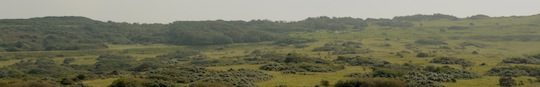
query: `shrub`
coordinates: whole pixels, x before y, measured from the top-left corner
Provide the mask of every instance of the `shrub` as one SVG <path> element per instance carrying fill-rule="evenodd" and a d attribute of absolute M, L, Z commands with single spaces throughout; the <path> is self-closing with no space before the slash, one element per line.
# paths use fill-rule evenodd
<path fill-rule="evenodd" d="M 266 64 L 261 66 L 259 69 L 271 71 L 279 71 L 292 73 L 301 72 L 332 72 L 344 69 L 344 66 L 329 64 L 322 64 L 304 63 L 295 63 L 285 64 L 273 63 L 269 63 L 271 64 Z"/>
<path fill-rule="evenodd" d="M 412 27 L 415 25 L 412 23 L 403 21 L 391 20 L 380 20 L 382 21 L 378 21 L 374 24 L 381 26 L 393 27 L 397 27 L 404 28 Z"/>
<path fill-rule="evenodd" d="M 121 78 L 119 79 L 118 79 L 114 81 L 113 82 L 110 86 L 109 84 L 109 87 L 147 87 L 147 84 L 151 82 L 148 81 L 143 79 L 135 78 Z"/>
<path fill-rule="evenodd" d="M 330 86 L 330 82 L 327 80 L 321 80 L 320 83 L 321 86 L 328 87 Z"/>
<path fill-rule="evenodd" d="M 0 81 L 0 87 L 58 87 L 61 86 L 57 84 L 53 81 L 43 80 L 23 80 L 25 81 L 21 80 L 10 80 L 12 81 L 8 81 L 6 84 L 2 84 L 4 83 Z"/>
<path fill-rule="evenodd" d="M 255 50 L 253 51 L 249 54 L 245 56 L 244 55 L 244 60 L 246 61 L 259 63 L 261 62 L 265 63 L 263 62 L 280 62 L 284 61 L 284 58 L 287 57 L 287 54 L 277 53 L 278 52 L 268 51 Z"/>
<path fill-rule="evenodd" d="M 373 76 L 376 77 L 392 78 L 395 78 L 403 76 L 406 73 L 404 72 L 395 70 L 382 68 L 376 68 L 372 73 Z"/>
<path fill-rule="evenodd" d="M 503 76 L 501 77 L 500 77 L 499 81 L 499 85 L 502 87 L 512 87 L 517 85 L 517 84 L 516 80 L 511 77 L 513 76 Z"/>
<path fill-rule="evenodd" d="M 70 64 L 75 61 L 75 58 L 73 58 L 69 57 L 71 58 L 66 58 L 63 60 L 63 64 Z"/>
<path fill-rule="evenodd" d="M 419 52 L 421 53 L 417 53 L 416 57 L 420 57 L 421 58 L 426 57 L 430 57 L 430 55 L 429 54 L 424 52 Z"/>
<path fill-rule="evenodd" d="M 284 39 L 278 40 L 274 42 L 274 44 L 282 46 L 294 45 L 298 44 L 302 44 L 314 42 L 318 41 L 314 39 L 300 38 L 286 38 Z"/>
<path fill-rule="evenodd" d="M 118 71 L 127 70 L 133 67 L 136 61 L 134 57 L 123 55 L 113 55 L 107 54 L 109 55 L 100 55 L 97 59 L 97 61 L 95 65 L 95 70 L 99 72 L 103 72 Z"/>
<path fill-rule="evenodd" d="M 196 59 L 202 59 L 207 58 L 203 56 L 205 55 L 201 55 L 201 53 L 197 51 L 189 50 L 177 50 L 179 51 L 174 51 L 176 52 L 169 53 L 162 55 L 156 56 L 159 58 L 166 58 L 175 59 L 177 60 L 184 61 Z"/>
<path fill-rule="evenodd" d="M 503 58 L 502 63 L 519 64 L 540 64 L 540 60 L 536 59 L 528 58 L 506 58 L 508 59 L 504 59 Z"/>
<path fill-rule="evenodd" d="M 362 43 L 358 42 L 349 41 L 345 42 L 343 42 L 337 41 L 339 42 L 327 43 L 323 46 L 322 47 L 314 48 L 313 51 L 328 51 L 333 53 L 331 54 L 349 54 L 366 53 L 370 51 L 366 49 L 364 50 L 359 50 L 357 49 L 362 48 Z"/>
<path fill-rule="evenodd" d="M 224 83 L 216 82 L 195 82 L 191 84 L 190 83 L 189 87 L 236 87 L 233 85 Z"/>
<path fill-rule="evenodd" d="M 507 73 L 511 73 L 514 74 L 511 76 L 540 76 L 540 68 L 531 66 L 516 65 L 518 66 L 505 66 L 495 67 L 489 70 L 488 73 L 488 74 L 493 75 L 503 75 Z"/>
<path fill-rule="evenodd" d="M 432 66 L 428 66 L 423 69 L 423 70 L 429 72 L 437 73 L 442 74 L 446 74 L 451 75 L 452 78 L 461 79 L 468 79 L 477 78 L 481 76 L 473 72 L 463 70 L 454 68 L 448 66 L 436 67 Z"/>
<path fill-rule="evenodd" d="M 355 66 L 382 66 L 388 64 L 390 64 L 390 62 L 376 59 L 376 58 L 363 57 L 359 56 L 353 57 L 337 56 L 339 57 L 335 60 L 333 61 L 340 63 L 345 63 Z"/>
<path fill-rule="evenodd" d="M 415 41 L 416 44 L 425 45 L 447 45 L 447 43 L 441 40 L 431 39 L 420 39 Z"/>
<path fill-rule="evenodd" d="M 389 78 L 394 78 L 401 79 L 407 82 L 407 86 L 410 87 L 443 87 L 443 85 L 439 83 L 442 82 L 454 82 L 458 79 L 471 79 L 480 77 L 480 75 L 476 74 L 476 73 L 459 69 L 452 68 L 447 66 L 439 67 L 429 66 L 425 67 L 417 66 L 409 64 L 405 64 L 401 65 L 387 65 L 379 67 L 375 67 L 373 71 L 374 72 L 372 72 L 368 74 L 356 73 L 348 75 L 346 76 L 348 77 L 361 78 L 376 77 Z"/>
<path fill-rule="evenodd" d="M 504 58 L 502 62 L 505 63 L 520 64 L 540 64 L 540 54 L 536 54 L 538 55 L 534 55 L 523 57 L 509 58 L 505 59 Z"/>
<path fill-rule="evenodd" d="M 339 81 L 333 86 L 338 87 L 407 87 L 407 86 L 405 82 L 398 79 L 394 79 L 380 78 L 367 78 L 363 79 L 359 79 L 341 80 Z"/>
<path fill-rule="evenodd" d="M 250 87 L 255 86 L 255 82 L 270 80 L 272 76 L 261 71 L 256 70 L 240 69 L 235 70 L 233 69 L 225 71 L 221 71 L 207 70 L 203 68 L 199 67 L 191 67 L 185 66 L 183 67 L 179 67 L 162 69 L 158 69 L 145 72 L 146 77 L 145 78 L 150 80 L 165 81 L 169 83 L 179 83 L 188 84 L 192 83 L 197 84 L 198 82 L 202 82 L 207 83 L 207 82 L 214 83 L 223 83 L 227 85 L 231 85 L 237 87 L 237 86 L 244 87 Z"/>
<path fill-rule="evenodd" d="M 439 58 L 435 58 L 430 61 L 431 63 L 446 64 L 457 64 L 461 65 L 465 67 L 473 66 L 474 65 L 473 62 L 465 60 L 466 59 L 451 57 L 437 57 Z"/>

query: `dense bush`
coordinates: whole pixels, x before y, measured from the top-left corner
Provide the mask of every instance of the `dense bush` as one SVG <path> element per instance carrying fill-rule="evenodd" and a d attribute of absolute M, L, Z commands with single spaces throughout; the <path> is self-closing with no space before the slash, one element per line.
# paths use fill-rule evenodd
<path fill-rule="evenodd" d="M 337 82 L 334 86 L 335 87 L 407 87 L 406 83 L 405 82 L 398 79 L 394 79 L 380 78 L 366 78 L 362 79 L 357 79 L 341 80 Z"/>
<path fill-rule="evenodd" d="M 347 17 L 314 17 L 299 21 L 289 22 L 263 20 L 241 21 L 225 21 L 221 20 L 209 21 L 178 21 L 168 24 L 155 24 L 123 23 L 109 21 L 105 22 L 90 19 L 84 17 L 64 16 L 62 17 L 44 17 L 25 19 L 4 19 L 0 20 L 0 49 L 3 51 L 29 51 L 52 50 L 71 50 L 108 48 L 104 43 L 121 44 L 152 44 L 156 43 L 190 45 L 208 45 L 270 41 L 276 40 L 283 37 L 284 33 L 299 31 L 333 30 L 354 29 L 362 29 L 368 25 L 362 19 Z"/>
<path fill-rule="evenodd" d="M 86 71 L 80 71 L 80 72 L 77 70 L 67 66 L 63 66 L 48 58 L 37 58 L 39 59 L 28 60 L 24 60 L 9 66 L 0 69 L 0 77 L 20 78 L 25 76 L 32 77 L 51 77 L 59 79 L 59 78 L 71 75 L 73 75 L 76 73 L 83 73 Z"/>
<path fill-rule="evenodd" d="M 239 87 L 251 87 L 255 86 L 255 82 L 259 82 L 269 80 L 273 77 L 272 76 L 263 72 L 257 70 L 240 69 L 236 70 L 231 70 L 219 72 L 216 72 L 212 74 L 207 75 L 206 78 L 205 78 L 199 81 L 205 82 L 218 83 L 225 83 L 231 85 L 233 85 Z"/>
<path fill-rule="evenodd" d="M 174 44 L 197 45 L 204 45 L 223 44 L 238 43 L 253 42 L 268 41 L 276 39 L 276 36 L 272 33 L 264 31 L 257 30 L 249 26 L 245 26 L 250 22 L 238 21 L 177 21 L 168 25 L 168 30 L 167 35 L 168 33 L 169 42 Z"/>
<path fill-rule="evenodd" d="M 373 77 L 377 77 L 390 78 L 397 78 L 403 76 L 406 72 L 401 71 L 399 70 L 395 70 L 384 68 L 375 68 L 373 72 L 372 73 Z"/>
<path fill-rule="evenodd" d="M 481 14 L 477 14 L 479 15 L 474 15 L 467 18 L 468 19 L 476 19 L 474 20 L 479 19 L 485 19 L 490 18 L 490 16 Z"/>
<path fill-rule="evenodd" d="M 124 71 L 134 67 L 136 62 L 137 62 L 134 57 L 123 55 L 115 55 L 108 54 L 104 55 L 100 55 L 97 59 L 97 61 L 95 64 L 95 71 L 98 72 L 103 72 L 120 71 Z"/>
<path fill-rule="evenodd" d="M 346 17 L 333 17 L 322 16 L 318 17 L 310 17 L 304 20 L 294 23 L 292 24 L 295 25 L 300 25 L 298 26 L 305 28 L 312 29 L 325 30 L 323 29 L 330 30 L 340 30 L 352 28 L 353 29 L 364 29 L 364 28 L 369 25 L 363 20 L 358 18 Z"/>
<path fill-rule="evenodd" d="M 427 57 L 429 57 L 434 56 L 427 53 L 423 52 L 418 52 L 420 53 L 417 53 L 416 57 L 422 58 Z"/>
<path fill-rule="evenodd" d="M 223 83 L 227 85 L 242 86 L 240 87 L 251 86 L 255 86 L 254 84 L 255 82 L 264 81 L 268 80 L 272 78 L 272 76 L 261 71 L 256 70 L 240 69 L 236 70 L 220 71 L 207 70 L 203 68 L 199 67 L 195 67 L 183 66 L 185 67 L 167 68 L 163 68 L 150 71 L 144 74 L 146 79 L 152 80 L 163 81 L 174 83 L 192 83 L 196 82 L 196 83 L 200 82 Z"/>
<path fill-rule="evenodd" d="M 440 20 L 455 20 L 460 19 L 454 16 L 450 15 L 443 14 L 437 13 L 436 14 L 428 15 L 419 14 L 415 15 L 407 16 L 399 16 L 392 18 L 395 20 L 412 21 L 423 21 Z"/>
<path fill-rule="evenodd" d="M 55 81 L 43 80 L 11 80 L 9 81 L 0 81 L 0 87 L 56 87 L 60 86 L 60 85 L 54 82 Z"/>
<path fill-rule="evenodd" d="M 503 58 L 502 63 L 519 64 L 540 64 L 540 60 L 539 59 L 531 58 L 506 58 L 508 59 L 504 59 Z"/>
<path fill-rule="evenodd" d="M 427 66 L 423 68 L 424 71 L 436 73 L 443 74 L 447 74 L 451 76 L 452 78 L 457 79 L 471 79 L 480 77 L 480 75 L 476 73 L 469 71 L 458 69 L 447 66 L 437 67 L 431 66 Z"/>
<path fill-rule="evenodd" d="M 362 43 L 358 42 L 349 41 L 345 42 L 337 41 L 339 42 L 327 43 L 323 46 L 322 47 L 314 48 L 313 51 L 328 51 L 333 53 L 331 54 L 354 54 L 363 53 L 367 53 L 371 50 L 364 49 L 366 50 L 359 50 L 359 48 L 362 48 Z"/>
<path fill-rule="evenodd" d="M 161 81 L 153 81 L 145 79 L 137 78 L 119 78 L 109 85 L 109 87 L 175 87 L 173 83 Z"/>
<path fill-rule="evenodd" d="M 255 63 L 259 63 L 272 62 L 272 61 L 275 62 L 279 62 L 284 61 L 284 60 L 287 56 L 287 54 L 284 54 L 271 51 L 253 50 L 255 51 L 250 52 L 250 54 L 244 56 L 244 60 L 247 61 Z"/>
<path fill-rule="evenodd" d="M 430 61 L 431 63 L 446 64 L 456 64 L 461 65 L 465 67 L 473 66 L 475 64 L 471 61 L 469 61 L 461 58 L 449 57 L 437 57 L 439 58 L 435 58 Z"/>
<path fill-rule="evenodd" d="M 518 65 L 514 66 L 505 66 L 495 67 L 489 70 L 488 73 L 488 74 L 492 75 L 496 75 L 500 76 L 505 74 L 508 73 L 514 74 L 511 76 L 540 76 L 540 68 L 532 66 L 527 66 Z"/>
<path fill-rule="evenodd" d="M 363 57 L 359 56 L 354 57 L 338 56 L 339 57 L 335 60 L 333 61 L 340 63 L 345 63 L 355 66 L 382 66 L 388 64 L 390 64 L 390 62 L 376 59 L 376 58 Z"/>
<path fill-rule="evenodd" d="M 327 64 L 322 64 L 304 63 L 295 63 L 287 64 L 273 63 L 269 63 L 271 64 L 266 64 L 261 66 L 259 69 L 263 70 L 274 71 L 281 71 L 285 73 L 289 73 L 304 72 L 332 72 L 344 69 L 344 66 L 339 65 Z"/>
<path fill-rule="evenodd" d="M 312 57 L 309 56 L 305 54 L 293 53 L 289 53 L 285 54 L 273 52 L 258 51 L 254 51 L 250 54 L 245 56 L 244 60 L 245 60 L 249 62 L 265 63 L 269 62 L 288 63 L 309 63 L 324 64 L 328 64 L 331 62 L 320 58 Z"/>
<path fill-rule="evenodd" d="M 540 54 L 535 54 L 537 55 L 533 55 L 524 57 L 519 57 L 511 58 L 503 59 L 502 62 L 503 63 L 520 64 L 540 64 Z"/>
<path fill-rule="evenodd" d="M 378 77 L 383 78 L 394 78 L 401 79 L 405 81 L 406 81 L 408 87 L 443 87 L 443 85 L 439 83 L 444 82 L 454 82 L 459 79 L 471 79 L 478 78 L 481 76 L 477 74 L 476 73 L 459 69 L 452 68 L 448 66 L 437 67 L 433 66 L 427 66 L 425 67 L 408 64 L 404 64 L 402 65 L 387 65 L 373 68 L 373 72 L 369 73 L 356 73 L 347 75 L 347 77 L 362 78 Z"/>
<path fill-rule="evenodd" d="M 189 87 L 236 87 L 233 85 L 225 83 L 213 82 L 195 82 L 191 84 L 190 83 Z"/>
<path fill-rule="evenodd" d="M 415 25 L 412 23 L 403 21 L 391 20 L 380 20 L 374 23 L 379 26 L 395 27 L 405 28 L 412 27 Z"/>
<path fill-rule="evenodd" d="M 512 76 L 503 76 L 501 77 L 500 77 L 499 81 L 499 85 L 502 87 L 513 87 L 517 85 L 517 83 L 515 79 L 514 80 Z"/>

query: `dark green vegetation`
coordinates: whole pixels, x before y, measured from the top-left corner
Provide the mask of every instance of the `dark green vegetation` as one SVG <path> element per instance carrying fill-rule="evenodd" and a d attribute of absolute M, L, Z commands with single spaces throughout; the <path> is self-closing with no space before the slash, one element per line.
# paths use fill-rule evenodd
<path fill-rule="evenodd" d="M 512 58 L 505 59 L 502 61 L 503 63 L 518 64 L 540 64 L 540 54 L 538 54 L 536 55 L 524 57 L 520 57 Z"/>
<path fill-rule="evenodd" d="M 535 86 L 539 85 L 540 71 L 540 29 L 540 15 L 508 17 L 491 17 L 484 15 L 477 15 L 465 18 L 459 18 L 449 15 L 435 14 L 433 15 L 421 15 L 401 16 L 390 19 L 364 19 L 345 17 L 314 17 L 298 21 L 271 21 L 267 20 L 235 21 L 214 20 L 210 21 L 178 21 L 167 24 L 149 24 L 110 22 L 98 21 L 82 17 L 47 17 L 24 19 L 0 19 L 0 87 L 152 87 L 277 87 L 332 87 L 365 87 L 458 87 Z"/>
<path fill-rule="evenodd" d="M 337 42 L 330 43 L 326 43 L 324 46 L 313 49 L 313 51 L 327 51 L 333 54 L 353 54 L 364 53 L 368 53 L 369 51 L 369 49 L 358 50 L 358 48 L 362 48 L 361 46 L 362 44 L 358 42 L 350 42 L 352 41 L 347 42 L 335 41 Z"/>
<path fill-rule="evenodd" d="M 370 78 L 368 79 L 358 79 L 346 80 L 342 80 L 338 81 L 335 85 L 335 87 L 406 87 L 406 86 L 405 82 L 397 79 L 393 79 L 379 78 Z"/>
<path fill-rule="evenodd" d="M 0 20 L 0 48 L 4 51 L 30 51 L 53 50 L 71 50 L 107 48 L 106 44 L 152 44 L 159 43 L 166 44 L 189 45 L 209 45 L 256 42 L 276 40 L 284 37 L 283 32 L 302 31 L 331 30 L 340 30 L 352 28 L 357 29 L 362 29 L 368 25 L 361 19 L 345 17 L 339 18 L 319 17 L 309 18 L 305 20 L 293 22 L 288 22 L 261 20 L 243 21 L 225 21 L 221 20 L 211 21 L 178 21 L 168 24 L 146 24 L 130 23 L 106 22 L 98 21 L 83 17 L 48 17 L 25 19 L 6 19 Z"/>

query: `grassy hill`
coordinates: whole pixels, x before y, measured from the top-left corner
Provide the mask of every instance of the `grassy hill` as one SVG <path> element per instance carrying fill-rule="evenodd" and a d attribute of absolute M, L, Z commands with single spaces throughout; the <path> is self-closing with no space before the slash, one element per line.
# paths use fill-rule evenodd
<path fill-rule="evenodd" d="M 328 81 L 330 85 L 350 79 L 387 78 L 403 81 L 409 86 L 415 86 L 421 81 L 430 81 L 435 83 L 425 85 L 455 87 L 486 87 L 499 86 L 499 79 L 509 74 L 515 81 L 515 86 L 532 87 L 537 86 L 540 69 L 538 63 L 530 62 L 540 58 L 540 41 L 540 15 L 504 17 L 479 17 L 459 18 L 448 15 L 436 14 L 432 15 L 420 15 L 402 16 L 391 19 L 369 19 L 317 17 L 295 22 L 285 22 L 260 20 L 248 21 L 182 21 L 169 24 L 142 24 L 107 22 L 102 22 L 80 17 L 49 17 L 26 19 L 10 19 L 0 20 L 0 48 L 5 48 L 0 53 L 0 86 L 16 86 L 27 83 L 77 86 L 75 85 L 104 86 L 121 83 L 123 78 L 132 78 L 134 85 L 150 86 L 161 85 L 174 86 L 223 84 L 219 86 L 253 86 L 270 87 L 283 86 L 298 87 L 322 85 L 321 81 Z M 412 77 L 420 79 L 413 81 Z"/>

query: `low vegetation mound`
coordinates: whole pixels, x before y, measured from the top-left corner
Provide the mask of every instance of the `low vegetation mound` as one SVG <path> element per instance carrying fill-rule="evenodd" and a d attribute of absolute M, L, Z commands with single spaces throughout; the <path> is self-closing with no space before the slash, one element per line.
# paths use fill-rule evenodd
<path fill-rule="evenodd" d="M 379 26 L 394 27 L 405 28 L 412 27 L 415 25 L 412 23 L 403 21 L 393 20 L 378 20 L 374 23 Z"/>
<path fill-rule="evenodd" d="M 340 80 L 333 86 L 336 87 L 407 87 L 406 82 L 399 79 L 380 78 L 363 78 L 361 79 L 354 79 Z"/>
<path fill-rule="evenodd" d="M 367 49 L 360 50 L 361 47 L 362 49 L 362 43 L 358 42 L 348 41 L 345 42 L 339 41 L 336 42 L 326 43 L 324 46 L 313 49 L 313 51 L 327 51 L 332 53 L 333 54 L 352 54 L 367 53 L 370 51 Z"/>
<path fill-rule="evenodd" d="M 467 41 L 462 43 L 461 43 L 458 45 L 462 48 L 466 48 L 464 47 L 470 46 L 480 48 L 485 48 L 489 45 L 483 43 L 477 42 L 473 42 Z"/>
<path fill-rule="evenodd" d="M 187 84 L 197 82 L 223 83 L 228 85 L 239 86 L 243 87 L 248 86 L 250 87 L 255 86 L 255 82 L 270 80 L 272 76 L 261 71 L 256 70 L 242 69 L 233 69 L 225 71 L 215 71 L 209 70 L 199 67 L 179 67 L 174 69 L 168 68 L 158 69 L 145 73 L 145 79 L 149 79 L 153 80 L 164 81 L 174 83 L 182 83 Z"/>
<path fill-rule="evenodd" d="M 341 65 L 328 64 L 324 64 L 306 63 L 291 63 L 287 64 L 277 63 L 269 63 L 271 64 L 266 64 L 261 66 L 260 68 L 261 70 L 274 71 L 280 71 L 284 73 L 289 73 L 294 74 L 300 72 L 333 72 L 344 69 L 345 67 Z"/>
<path fill-rule="evenodd" d="M 441 40 L 433 39 L 418 39 L 420 40 L 416 40 L 415 43 L 421 45 L 446 45 L 449 44 Z"/>
<path fill-rule="evenodd" d="M 531 66 L 518 65 L 514 66 L 503 66 L 495 67 L 489 70 L 487 74 L 500 76 L 507 74 L 508 73 L 513 74 L 510 76 L 540 76 L 540 69 L 539 67 Z"/>
<path fill-rule="evenodd" d="M 392 78 L 401 79 L 405 81 L 408 87 L 442 87 L 444 86 L 440 83 L 443 82 L 454 82 L 459 79 L 472 79 L 480 77 L 481 76 L 477 74 L 472 72 L 459 69 L 452 68 L 447 66 L 438 67 L 432 66 L 428 66 L 424 67 L 415 65 L 407 64 L 403 64 L 405 65 L 387 65 L 380 67 L 375 67 L 373 68 L 373 72 L 369 73 L 361 74 L 363 73 L 354 73 L 346 76 L 349 76 L 347 77 L 362 78 L 371 78 L 375 77 L 382 78 Z"/>
<path fill-rule="evenodd" d="M 535 55 L 523 57 L 519 57 L 511 58 L 504 59 L 503 58 L 502 63 L 515 64 L 540 64 L 540 54 L 537 54 Z"/>
<path fill-rule="evenodd" d="M 389 64 L 390 64 L 390 62 L 382 60 L 376 59 L 378 58 L 363 57 L 359 56 L 351 57 L 342 56 L 338 56 L 338 58 L 334 60 L 335 62 L 340 63 L 344 63 L 354 66 L 383 66 Z"/>
<path fill-rule="evenodd" d="M 449 57 L 437 57 L 439 58 L 435 58 L 430 61 L 430 63 L 445 64 L 455 64 L 465 66 L 467 67 L 472 66 L 475 64 L 471 61 L 466 60 L 461 58 Z"/>
<path fill-rule="evenodd" d="M 274 42 L 273 44 L 279 45 L 282 46 L 296 45 L 300 45 L 313 42 L 314 42 L 318 41 L 314 39 L 300 38 L 284 38 L 286 39 L 281 39 Z"/>

